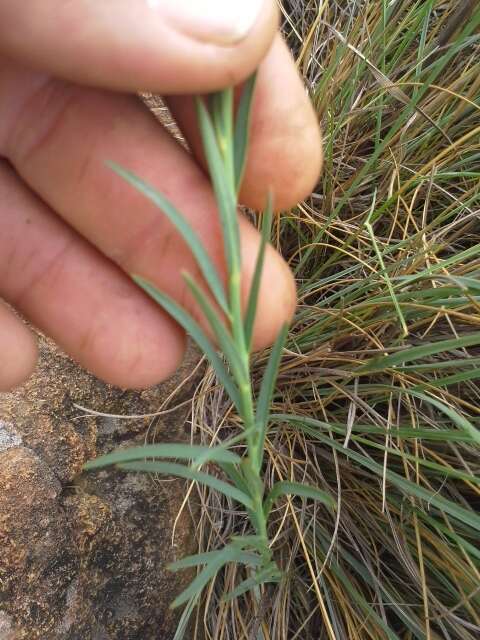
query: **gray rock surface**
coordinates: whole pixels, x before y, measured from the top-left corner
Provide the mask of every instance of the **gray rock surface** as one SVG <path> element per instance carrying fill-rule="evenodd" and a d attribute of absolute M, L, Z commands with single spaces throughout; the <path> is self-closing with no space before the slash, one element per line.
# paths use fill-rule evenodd
<path fill-rule="evenodd" d="M 80 473 L 85 460 L 120 446 L 144 443 L 147 433 L 149 441 L 186 439 L 185 412 L 181 409 L 153 423 L 151 418 L 124 420 L 87 415 L 75 407 L 74 402 L 108 414 L 141 414 L 155 412 L 163 400 L 194 368 L 192 354 L 175 378 L 160 386 L 143 392 L 130 392 L 108 386 L 86 372 L 42 338 L 40 363 L 33 378 L 13 393 L 0 395 L 0 640 L 167 640 L 173 636 L 175 621 L 167 606 L 184 585 L 185 576 L 166 572 L 166 563 L 194 550 L 193 523 L 188 509 L 183 511 L 172 546 L 172 527 L 186 491 L 183 481 L 158 480 L 149 476 L 123 473 L 111 470 L 85 474 Z M 184 385 L 175 403 L 189 398 L 191 383 Z"/>

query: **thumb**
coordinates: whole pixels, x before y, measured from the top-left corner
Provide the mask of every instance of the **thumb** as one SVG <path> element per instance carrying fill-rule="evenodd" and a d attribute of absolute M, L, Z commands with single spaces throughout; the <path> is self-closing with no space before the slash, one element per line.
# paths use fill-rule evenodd
<path fill-rule="evenodd" d="M 278 16 L 275 0 L 81 0 L 70 2 L 59 0 L 28 0 L 28 7 L 17 0 L 1 0 L 0 5 L 0 54 L 36 69 L 80 83 L 127 91 L 148 91 L 166 93 L 194 93 L 207 92 L 240 82 L 256 67 L 269 48 L 277 28 Z"/>

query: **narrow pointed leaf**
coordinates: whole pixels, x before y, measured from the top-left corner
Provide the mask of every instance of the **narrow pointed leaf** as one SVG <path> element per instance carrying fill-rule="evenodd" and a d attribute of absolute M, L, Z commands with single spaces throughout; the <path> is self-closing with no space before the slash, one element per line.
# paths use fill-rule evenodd
<path fill-rule="evenodd" d="M 284 325 L 281 330 L 272 348 L 262 382 L 257 404 L 257 411 L 256 415 L 257 423 L 262 424 L 268 420 L 272 395 L 274 390 L 281 358 L 282 352 L 288 332 L 288 325 Z"/>
<path fill-rule="evenodd" d="M 158 473 L 180 477 L 212 488 L 242 504 L 249 509 L 253 508 L 252 500 L 248 495 L 234 486 L 215 477 L 206 473 L 180 464 L 168 462 L 146 461 L 135 461 L 117 465 L 122 469 L 132 471 L 136 471 L 152 473 Z"/>
<path fill-rule="evenodd" d="M 237 487 L 245 493 L 248 494 L 248 487 L 241 473 L 234 464 L 218 462 L 219 466 L 222 470 L 232 481 L 235 485 Z"/>
<path fill-rule="evenodd" d="M 194 610 L 200 594 L 196 594 L 191 597 L 188 601 L 186 605 L 183 610 L 178 623 L 173 640 L 184 640 L 187 630 L 189 626 L 190 619 Z"/>
<path fill-rule="evenodd" d="M 237 598 L 262 583 L 258 580 L 257 576 L 253 576 L 243 581 L 235 588 L 227 594 L 222 598 L 224 602 L 228 602 Z"/>
<path fill-rule="evenodd" d="M 192 252 L 203 275 L 220 307 L 227 313 L 228 306 L 223 285 L 213 264 L 196 232 L 194 231 L 185 218 L 168 199 L 133 173 L 112 162 L 108 162 L 109 167 L 154 203 L 164 214 L 180 233 Z"/>
<path fill-rule="evenodd" d="M 244 536 L 232 536 L 230 544 L 242 549 L 251 548 L 258 550 L 263 550 L 265 547 L 265 540 L 261 536 L 255 535 L 246 535 Z"/>
<path fill-rule="evenodd" d="M 214 127 L 209 113 L 202 99 L 197 99 L 196 103 L 198 120 L 205 154 L 213 187 L 216 195 L 222 226 L 225 252 L 230 276 L 237 267 L 240 259 L 239 233 L 236 212 L 236 194 L 225 179 L 225 168 L 218 145 Z"/>
<path fill-rule="evenodd" d="M 235 156 L 235 182 L 237 191 L 239 190 L 244 172 L 248 147 L 249 136 L 251 115 L 251 108 L 256 81 L 256 74 L 253 74 L 245 83 L 242 92 L 236 115 L 235 124 L 234 144 Z"/>
<path fill-rule="evenodd" d="M 471 291 L 475 293 L 480 293 L 480 279 L 476 278 L 469 277 L 463 276 L 454 276 L 449 274 L 446 280 L 451 280 L 457 284 L 461 289 L 467 291 Z"/>
<path fill-rule="evenodd" d="M 223 322 L 204 294 L 196 283 L 188 273 L 183 275 L 191 292 L 211 327 L 219 346 L 231 367 L 237 380 L 245 378 L 242 361 L 238 353 L 236 346 L 228 332 Z"/>
<path fill-rule="evenodd" d="M 276 499 L 283 495 L 294 495 L 313 499 L 313 500 L 321 502 L 329 507 L 335 507 L 335 502 L 329 494 L 315 487 L 295 482 L 285 481 L 280 481 L 273 486 L 264 503 L 264 511 L 267 517 Z"/>
<path fill-rule="evenodd" d="M 294 424 L 301 430 L 315 438 L 319 442 L 356 462 L 367 470 L 376 474 L 381 478 L 385 475 L 388 481 L 407 496 L 413 496 L 422 500 L 428 505 L 446 513 L 473 528 L 477 533 L 480 529 L 480 517 L 475 511 L 465 508 L 454 501 L 444 497 L 437 491 L 431 491 L 393 471 L 389 469 L 385 470 L 382 464 L 376 462 L 370 458 L 344 446 L 327 435 L 323 433 L 325 423 L 308 417 L 284 414 L 277 414 L 276 419 Z"/>
<path fill-rule="evenodd" d="M 259 291 L 264 262 L 265 252 L 270 236 L 273 215 L 272 210 L 272 199 L 269 193 L 266 209 L 263 215 L 261 233 L 261 241 L 257 258 L 249 295 L 245 320 L 245 336 L 247 347 L 250 350 L 257 307 Z"/>
<path fill-rule="evenodd" d="M 256 462 L 258 467 L 261 463 L 260 458 L 262 455 L 264 441 L 270 412 L 271 402 L 277 378 L 282 352 L 288 332 L 288 325 L 284 325 L 279 334 L 272 348 L 259 393 L 256 412 L 256 422 L 259 430 L 258 447 L 258 454 L 259 458 Z"/>
<path fill-rule="evenodd" d="M 196 577 L 192 582 L 174 601 L 170 607 L 175 608 L 188 601 L 193 597 L 201 592 L 208 583 L 224 565 L 230 562 L 235 562 L 240 551 L 227 545 L 215 558 L 214 557 Z"/>
<path fill-rule="evenodd" d="M 167 568 L 171 571 L 176 571 L 201 565 L 208 564 L 213 560 L 223 553 L 223 549 L 218 550 L 191 555 L 170 563 Z"/>
<path fill-rule="evenodd" d="M 230 184 L 234 186 L 235 174 L 233 140 L 233 88 L 228 88 L 221 92 L 217 92 L 210 97 L 210 103 L 212 115 L 212 119 L 216 135 L 218 146 L 223 162 L 226 176 Z"/>
<path fill-rule="evenodd" d="M 426 393 L 421 392 L 414 389 L 408 389 L 407 393 L 424 401 L 434 406 L 450 418 L 454 424 L 467 434 L 477 445 L 480 444 L 480 430 L 475 426 L 471 422 L 452 407 Z"/>
<path fill-rule="evenodd" d="M 439 353 L 445 352 L 469 346 L 474 346 L 480 344 L 480 331 L 463 337 L 439 341 L 405 349 L 380 358 L 376 358 L 372 361 L 360 367 L 356 372 L 360 374 L 369 373 L 376 371 L 381 371 L 394 366 L 407 362 L 416 360 Z"/>
<path fill-rule="evenodd" d="M 470 380 L 475 380 L 480 378 L 480 369 L 473 369 L 471 370 L 458 372 L 457 374 L 453 374 L 445 377 L 433 379 L 429 379 L 428 383 L 429 387 L 446 387 L 450 385 L 461 383 Z M 413 388 L 418 390 L 422 388 L 421 384 L 417 385 Z"/>
<path fill-rule="evenodd" d="M 116 464 L 149 458 L 169 458 L 193 460 L 194 464 L 210 462 L 239 463 L 241 459 L 236 454 L 221 447 L 211 447 L 196 445 L 169 443 L 157 444 L 138 447 L 132 447 L 115 451 L 90 461 L 83 466 L 87 470 L 96 469 Z"/>
<path fill-rule="evenodd" d="M 233 88 L 228 88 L 220 92 L 216 92 L 208 95 L 207 102 L 207 107 L 211 114 L 212 121 L 217 137 L 231 137 L 233 133 Z M 221 144 L 219 143 L 220 151 L 221 149 Z"/>
<path fill-rule="evenodd" d="M 281 575 L 277 567 L 268 567 L 266 569 L 243 581 L 233 590 L 224 596 L 223 600 L 227 602 L 237 598 L 255 587 L 265 583 L 278 582 L 280 579 Z"/>
<path fill-rule="evenodd" d="M 208 358 L 216 372 L 219 379 L 237 408 L 240 407 L 239 393 L 224 364 L 210 341 L 200 327 L 172 298 L 161 292 L 149 282 L 138 276 L 132 276 L 135 282 L 177 321 L 195 341 Z"/>
<path fill-rule="evenodd" d="M 251 552 L 242 551 L 239 554 L 236 562 L 251 567 L 256 567 L 261 566 L 262 562 L 262 558 L 259 554 Z"/>
<path fill-rule="evenodd" d="M 172 571 L 176 571 L 201 565 L 208 564 L 213 560 L 223 553 L 223 549 L 219 550 L 191 555 L 174 562 L 168 565 L 168 569 Z M 242 552 L 239 548 L 239 552 L 236 556 L 236 562 L 249 566 L 260 566 L 262 559 L 258 554 Z"/>
<path fill-rule="evenodd" d="M 259 473 L 253 468 L 252 461 L 248 458 L 242 458 L 240 465 L 240 469 L 246 485 L 247 485 L 249 495 L 263 495 L 264 488 L 264 484 L 262 479 Z"/>

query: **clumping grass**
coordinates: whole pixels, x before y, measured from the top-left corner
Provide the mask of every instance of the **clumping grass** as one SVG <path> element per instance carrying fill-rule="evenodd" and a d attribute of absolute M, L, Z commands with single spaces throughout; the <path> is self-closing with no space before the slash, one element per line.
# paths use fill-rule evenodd
<path fill-rule="evenodd" d="M 280 480 L 302 481 L 328 492 L 338 504 L 336 512 L 308 500 L 289 497 L 276 505 L 269 527 L 273 555 L 284 573 L 281 583 L 263 588 L 260 599 L 250 592 L 231 602 L 223 598 L 244 576 L 238 565 L 229 565 L 210 582 L 195 616 L 194 637 L 215 640 L 262 639 L 433 639 L 468 640 L 480 637 L 479 463 L 480 377 L 480 8 L 477 1 L 283 1 L 284 29 L 324 127 L 325 169 L 314 195 L 278 221 L 272 236 L 296 273 L 301 301 L 283 353 L 273 408 L 277 416 L 267 435 L 263 472 L 266 487 Z M 204 487 L 191 487 L 190 499 L 203 505 L 196 532 L 201 552 L 220 548 L 233 536 L 249 532 L 244 515 L 235 502 Z M 212 371 L 207 373 L 198 391 L 192 419 L 195 437 L 211 447 L 240 431 L 240 420 Z M 268 354 L 258 354 L 253 367 L 254 384 L 259 384 Z"/>
<path fill-rule="evenodd" d="M 231 535 L 220 548 L 178 559 L 169 566 L 171 570 L 199 569 L 191 583 L 172 603 L 173 608 L 185 604 L 175 638 L 183 639 L 191 615 L 209 582 L 226 566 L 242 567 L 243 576 L 225 596 L 224 601 L 234 600 L 249 592 L 257 602 L 262 603 L 262 587 L 282 581 L 284 575 L 274 557 L 274 548 L 269 536 L 269 526 L 274 506 L 283 496 L 299 496 L 319 502 L 331 509 L 336 506 L 332 497 L 317 487 L 288 479 L 279 479 L 266 490 L 262 474 L 267 433 L 272 419 L 271 410 L 280 361 L 289 326 L 281 329 L 265 365 L 259 391 L 255 394 L 251 365 L 252 341 L 266 245 L 271 234 L 272 202 L 269 196 L 262 224 L 261 241 L 245 313 L 242 309 L 241 278 L 241 253 L 238 217 L 238 198 L 247 152 L 250 115 L 255 79 L 255 74 L 243 86 L 238 105 L 234 108 L 234 89 L 230 88 L 210 96 L 196 98 L 197 118 L 221 223 L 227 277 L 220 275 L 187 219 L 167 198 L 128 170 L 109 161 L 111 169 L 156 205 L 175 227 L 191 250 L 203 279 L 203 283 L 184 272 L 185 283 L 217 344 L 214 344 L 202 325 L 186 309 L 142 277 L 132 274 L 134 281 L 183 327 L 208 359 L 222 388 L 237 412 L 242 425 L 239 433 L 215 446 L 179 443 L 154 444 L 119 450 L 88 462 L 86 469 L 92 470 L 114 465 L 125 471 L 177 476 L 214 490 L 243 507 L 250 530 L 245 534 Z M 208 466 L 223 472 L 225 480 L 211 473 Z M 241 446 L 241 456 L 234 450 Z M 217 353 L 217 348 L 223 352 L 223 358 Z"/>
<path fill-rule="evenodd" d="M 297 275 L 300 304 L 283 349 L 281 338 L 271 351 L 249 358 L 250 319 L 240 321 L 238 291 L 230 288 L 226 297 L 206 258 L 170 205 L 131 174 L 115 169 L 159 204 L 193 247 L 213 297 L 226 314 L 228 334 L 211 323 L 224 349 L 229 369 L 207 348 L 213 367 L 205 373 L 192 406 L 192 445 L 156 445 L 156 458 L 191 460 L 189 466 L 149 460 L 153 449 L 117 454 L 89 466 L 120 461 L 124 468 L 175 473 L 192 480 L 186 500 L 202 503 L 196 529 L 200 555 L 176 564 L 176 568 L 198 566 L 194 587 L 179 599 L 186 604 L 177 635 L 180 639 L 192 617 L 191 637 L 212 640 L 384 640 L 472 640 L 480 636 L 479 456 L 480 376 L 480 7 L 476 1 L 398 0 L 283 0 L 284 30 L 324 128 L 325 170 L 313 196 L 275 222 L 271 236 Z M 230 184 L 229 208 L 238 180 L 238 163 L 219 131 L 234 137 L 225 95 L 199 105 L 199 115 L 217 131 L 218 152 L 227 149 L 222 170 Z M 198 332 L 184 312 L 142 280 L 138 282 L 164 306 L 198 339 Z M 191 281 L 189 287 L 209 316 L 208 301 Z M 258 568 L 268 568 L 265 581 Z"/>

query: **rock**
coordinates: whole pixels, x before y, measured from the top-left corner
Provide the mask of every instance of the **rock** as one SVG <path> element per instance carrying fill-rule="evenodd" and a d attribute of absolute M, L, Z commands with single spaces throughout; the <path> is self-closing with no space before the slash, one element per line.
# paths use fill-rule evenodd
<path fill-rule="evenodd" d="M 159 419 L 143 418 L 123 420 L 106 416 L 92 416 L 77 408 L 76 403 L 106 414 L 143 414 L 157 411 L 163 400 L 194 370 L 195 354 L 190 354 L 177 376 L 164 384 L 144 392 L 125 391 L 105 384 L 83 370 L 45 339 L 41 337 L 39 366 L 32 379 L 13 393 L 0 395 L 0 592 L 0 640 L 154 640 L 172 638 L 176 621 L 167 606 L 185 585 L 185 575 L 167 573 L 166 563 L 193 551 L 194 538 L 192 522 L 188 509 L 183 510 L 172 544 L 173 525 L 185 495 L 185 482 L 108 470 L 86 474 L 79 473 L 87 460 L 117 447 L 143 443 L 147 440 L 183 440 L 190 429 L 185 427 L 186 414 L 180 409 Z M 175 398 L 175 405 L 189 397 L 192 384 L 188 383 Z"/>

